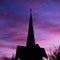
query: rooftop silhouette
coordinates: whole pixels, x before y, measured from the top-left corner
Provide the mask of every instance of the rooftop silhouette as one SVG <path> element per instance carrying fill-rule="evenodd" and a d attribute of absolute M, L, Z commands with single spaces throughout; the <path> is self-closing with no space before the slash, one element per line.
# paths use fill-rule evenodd
<path fill-rule="evenodd" d="M 42 60 L 42 56 L 43 57 L 47 58 L 46 52 L 45 52 L 44 48 L 39 48 L 41 47 L 37 44 L 35 44 L 34 32 L 33 28 L 32 15 L 32 9 L 30 9 L 30 17 L 29 26 L 28 33 L 26 46 L 17 46 L 15 60 L 21 59 L 19 60 Z"/>

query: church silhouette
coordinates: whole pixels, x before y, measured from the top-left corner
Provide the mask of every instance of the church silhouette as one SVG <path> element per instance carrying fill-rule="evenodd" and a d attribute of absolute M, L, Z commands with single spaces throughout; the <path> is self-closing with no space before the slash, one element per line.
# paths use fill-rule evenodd
<path fill-rule="evenodd" d="M 29 25 L 28 34 L 26 46 L 17 46 L 16 53 L 15 60 L 20 60 L 18 59 L 23 60 L 42 60 L 42 56 L 43 57 L 47 58 L 47 55 L 44 48 L 39 48 L 41 47 L 37 44 L 35 44 L 34 32 L 33 28 L 32 15 L 32 10 L 30 8 L 30 18 Z"/>

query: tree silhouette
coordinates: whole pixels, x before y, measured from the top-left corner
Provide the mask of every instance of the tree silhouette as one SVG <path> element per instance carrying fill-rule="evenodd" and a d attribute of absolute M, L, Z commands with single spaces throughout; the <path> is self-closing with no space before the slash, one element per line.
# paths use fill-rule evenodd
<path fill-rule="evenodd" d="M 49 55 L 49 59 L 52 60 L 60 60 L 60 45 L 57 49 L 56 47 L 54 52 L 53 50 L 53 54 Z"/>
<path fill-rule="evenodd" d="M 11 58 L 5 57 L 4 56 L 2 60 L 11 60 Z"/>

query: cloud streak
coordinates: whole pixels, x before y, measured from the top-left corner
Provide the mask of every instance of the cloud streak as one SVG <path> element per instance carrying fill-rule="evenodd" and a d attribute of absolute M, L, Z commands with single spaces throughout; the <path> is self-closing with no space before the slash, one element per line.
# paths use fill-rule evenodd
<path fill-rule="evenodd" d="M 27 38 L 29 19 L 29 9 L 31 8 L 33 9 L 32 13 L 33 17 L 33 23 L 34 29 L 35 39 L 36 43 L 38 43 L 42 48 L 43 46 L 46 50 L 50 50 L 48 49 L 55 47 L 52 45 L 58 46 L 60 43 L 60 41 L 59 42 L 58 44 L 58 40 L 60 40 L 60 39 L 59 35 L 60 37 L 60 4 L 59 0 L 33 0 L 33 3 L 32 0 L 26 1 L 20 0 L 22 1 L 18 0 L 0 0 L 0 50 L 1 54 L 0 52 L 1 56 L 2 56 L 6 54 L 7 56 L 8 54 L 12 55 L 12 51 L 14 54 L 16 51 L 17 44 L 18 45 L 24 45 L 25 47 L 27 39 Z M 52 42 L 49 42 L 50 41 Z"/>

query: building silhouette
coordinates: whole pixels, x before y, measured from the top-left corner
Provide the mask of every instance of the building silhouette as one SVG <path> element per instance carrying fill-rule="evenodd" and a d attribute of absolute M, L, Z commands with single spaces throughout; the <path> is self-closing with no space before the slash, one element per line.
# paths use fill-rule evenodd
<path fill-rule="evenodd" d="M 42 56 L 43 57 L 47 58 L 46 52 L 45 52 L 44 48 L 39 48 L 41 47 L 37 44 L 35 44 L 34 32 L 33 28 L 32 15 L 32 10 L 30 8 L 30 18 L 29 25 L 28 34 L 26 46 L 17 46 L 16 53 L 15 60 L 20 60 L 18 59 L 23 60 L 42 60 Z"/>

